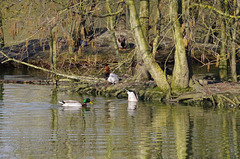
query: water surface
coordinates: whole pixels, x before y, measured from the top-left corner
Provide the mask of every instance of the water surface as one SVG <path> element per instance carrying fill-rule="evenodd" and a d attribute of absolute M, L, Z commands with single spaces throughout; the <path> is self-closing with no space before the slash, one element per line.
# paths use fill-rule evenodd
<path fill-rule="evenodd" d="M 63 109 L 56 101 L 66 99 L 76 99 L 81 101 L 87 96 L 80 96 L 76 94 L 54 90 L 52 86 L 44 85 L 18 84 L 0 84 L 0 158 L 78 158 L 95 159 L 99 158 L 122 159 L 145 158 L 170 158 L 174 159 L 179 158 L 239 158 L 240 124 L 240 112 L 229 110 L 222 111 L 194 106 L 164 105 L 164 104 L 148 102 L 139 102 L 137 110 L 127 110 L 128 102 L 124 99 L 97 97 L 90 97 L 94 104 L 89 109 Z M 11 77 L 13 75 L 8 75 L 7 78 Z"/>

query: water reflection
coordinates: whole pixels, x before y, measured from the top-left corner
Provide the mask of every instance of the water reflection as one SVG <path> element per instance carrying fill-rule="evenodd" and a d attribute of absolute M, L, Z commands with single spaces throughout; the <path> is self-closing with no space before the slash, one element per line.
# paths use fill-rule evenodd
<path fill-rule="evenodd" d="M 129 111 L 137 109 L 137 106 L 138 102 L 136 101 L 128 101 L 128 108 L 127 108 Z"/>
<path fill-rule="evenodd" d="M 67 110 L 57 104 L 58 99 L 73 99 L 81 101 L 86 97 L 59 91 L 51 86 L 30 85 L 16 84 L 3 84 L 1 87 L 1 100 L 4 104 L 0 109 L 0 145 L 1 157 L 6 158 L 112 158 L 199 158 L 239 158 L 239 130 L 240 112 L 226 111 L 206 110 L 200 107 L 163 105 L 158 103 L 138 102 L 137 109 L 129 109 L 129 103 L 125 99 L 121 99 L 97 97 L 90 97 L 94 104 L 86 109 L 81 108 L 76 110 Z"/>
<path fill-rule="evenodd" d="M 3 87 L 3 83 L 0 83 L 0 107 L 2 105 L 3 97 L 4 88 Z"/>

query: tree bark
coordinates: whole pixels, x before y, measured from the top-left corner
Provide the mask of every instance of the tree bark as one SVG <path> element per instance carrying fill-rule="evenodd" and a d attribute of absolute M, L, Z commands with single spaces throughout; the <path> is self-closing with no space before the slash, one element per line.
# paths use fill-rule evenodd
<path fill-rule="evenodd" d="M 50 34 L 50 62 L 52 71 L 55 72 L 57 71 L 57 39 L 56 34 L 54 30 L 54 29 L 55 28 L 51 29 Z M 53 83 L 56 84 L 57 82 L 57 76 L 55 75 L 53 75 Z"/>
<path fill-rule="evenodd" d="M 140 20 L 141 25 L 144 36 L 148 42 L 148 38 L 149 24 L 149 0 L 140 0 L 140 10 L 139 14 Z"/>
<path fill-rule="evenodd" d="M 171 21 L 173 24 L 173 32 L 175 47 L 174 64 L 172 85 L 172 89 L 178 88 L 185 88 L 189 86 L 189 69 L 188 64 L 187 57 L 183 41 L 183 37 L 181 32 L 181 28 L 178 15 L 179 6 L 178 1 L 174 0 L 170 0 L 170 17 Z"/>
<path fill-rule="evenodd" d="M 236 63 L 236 44 L 237 46 L 236 42 L 237 28 L 237 21 L 234 19 L 232 38 L 232 46 L 231 61 L 231 70 L 232 80 L 233 82 L 237 82 L 237 78 Z M 234 5 L 236 9 L 234 12 L 234 14 L 235 16 L 239 14 L 240 8 L 240 0 L 234 0 Z"/>
<path fill-rule="evenodd" d="M 113 19 L 113 16 L 109 16 L 108 19 L 109 26 L 108 29 L 110 32 L 114 46 L 115 53 L 118 59 L 119 59 L 119 52 L 118 48 L 117 39 L 116 37 L 114 27 L 115 29 L 115 23 Z M 109 3 L 109 0 L 106 0 L 107 8 L 107 9 L 110 15 L 112 12 L 112 10 Z M 118 62 L 120 62 L 119 60 Z"/>
<path fill-rule="evenodd" d="M 221 81 L 226 81 L 227 79 L 227 75 L 228 73 L 227 68 L 228 70 L 227 61 L 227 53 L 226 44 L 227 40 L 226 31 L 226 22 L 224 18 L 223 20 L 222 16 L 220 20 L 221 25 L 220 36 L 221 34 L 220 43 L 220 54 L 219 71 L 219 77 Z M 219 0 L 219 5 L 221 9 L 222 9 L 224 13 L 226 12 L 225 8 L 227 4 L 223 3 L 226 0 L 221 0 L 220 2 Z M 223 6 L 221 5 L 224 4 Z"/>
<path fill-rule="evenodd" d="M 195 41 L 193 39 L 193 26 L 194 16 L 191 16 L 192 12 L 190 10 L 190 4 L 191 6 L 190 0 L 182 0 L 182 17 L 183 25 L 182 23 L 183 37 L 183 41 L 186 53 L 188 63 L 189 73 L 189 78 L 192 78 L 193 74 L 191 58 L 189 55 L 191 55 L 192 48 L 191 43 L 191 41 Z"/>
<path fill-rule="evenodd" d="M 160 39 L 161 25 L 161 18 L 162 18 L 160 5 L 161 1 L 162 0 L 158 0 L 157 13 L 156 20 L 155 18 L 154 33 L 155 37 L 152 44 L 152 52 L 154 59 L 156 55 L 156 54 L 159 44 Z"/>
<path fill-rule="evenodd" d="M 2 23 L 3 19 L 2 14 L 0 9 L 0 48 L 1 50 L 4 46 L 4 39 L 3 26 L 3 21 Z"/>
<path fill-rule="evenodd" d="M 123 13 L 117 14 L 116 19 L 117 25 L 115 26 L 115 30 L 117 31 L 126 30 L 127 26 L 126 23 L 127 25 L 127 9 L 126 4 L 125 2 L 120 0 L 117 8 L 119 8 L 116 10 L 120 10 L 123 9 L 122 12 Z"/>
<path fill-rule="evenodd" d="M 149 0 L 140 0 L 140 6 L 139 19 L 141 26 L 144 37 L 148 44 L 148 38 L 149 22 Z M 151 76 L 150 76 L 148 71 L 144 65 L 142 65 L 142 58 L 140 54 L 137 54 L 137 65 L 135 69 L 137 70 L 135 76 L 138 80 L 143 80 L 145 79 L 150 80 Z"/>
<path fill-rule="evenodd" d="M 141 55 L 144 65 L 148 70 L 155 81 L 157 85 L 160 89 L 165 90 L 165 91 L 170 89 L 170 87 L 165 76 L 163 71 L 152 56 L 150 50 L 149 46 L 144 36 L 137 14 L 135 6 L 134 0 L 127 0 L 127 3 L 129 7 L 130 15 L 131 28 L 132 28 L 139 51 L 136 53 Z"/>

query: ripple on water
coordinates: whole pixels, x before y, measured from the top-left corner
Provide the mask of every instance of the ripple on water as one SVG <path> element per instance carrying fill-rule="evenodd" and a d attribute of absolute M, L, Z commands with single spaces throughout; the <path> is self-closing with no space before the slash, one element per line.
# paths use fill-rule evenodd
<path fill-rule="evenodd" d="M 59 92 L 57 97 L 53 98 L 51 91 L 52 87 L 48 86 L 9 84 L 3 84 L 3 98 L 0 104 L 0 145 L 1 157 L 10 158 L 114 158 L 210 158 L 226 156 L 230 158 L 238 158 L 239 138 L 240 131 L 238 123 L 240 122 L 240 116 L 238 112 L 218 112 L 211 110 L 205 110 L 199 107 L 179 106 L 174 106 L 148 102 L 140 102 L 137 109 L 131 111 L 127 110 L 128 104 L 126 99 L 121 99 L 97 97 L 91 97 L 94 104 L 89 109 L 65 110 L 56 103 L 57 99 L 78 99 L 80 102 L 84 97 L 74 94 L 69 94 L 65 92 Z"/>

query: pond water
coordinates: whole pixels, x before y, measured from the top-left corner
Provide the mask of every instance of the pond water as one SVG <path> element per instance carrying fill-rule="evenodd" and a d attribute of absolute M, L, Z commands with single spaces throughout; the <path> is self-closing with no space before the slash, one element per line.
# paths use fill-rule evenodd
<path fill-rule="evenodd" d="M 240 143 L 240 113 L 237 111 L 228 110 L 223 111 L 211 109 L 203 109 L 202 107 L 194 106 L 166 105 L 158 103 L 146 102 L 139 102 L 137 110 L 127 110 L 128 102 L 124 99 L 97 97 L 90 97 L 94 104 L 88 109 L 78 109 L 74 110 L 64 109 L 57 103 L 58 100 L 65 99 L 76 99 L 81 101 L 87 96 L 80 96 L 77 94 L 59 91 L 48 85 L 14 84 L 0 84 L 0 158 L 74 158 L 88 159 L 107 158 L 111 159 L 156 158 L 218 158 L 239 158 Z M 28 79 L 34 77 L 27 75 L 16 75 L 10 74 L 0 76 L 3 78 L 9 78 Z"/>

